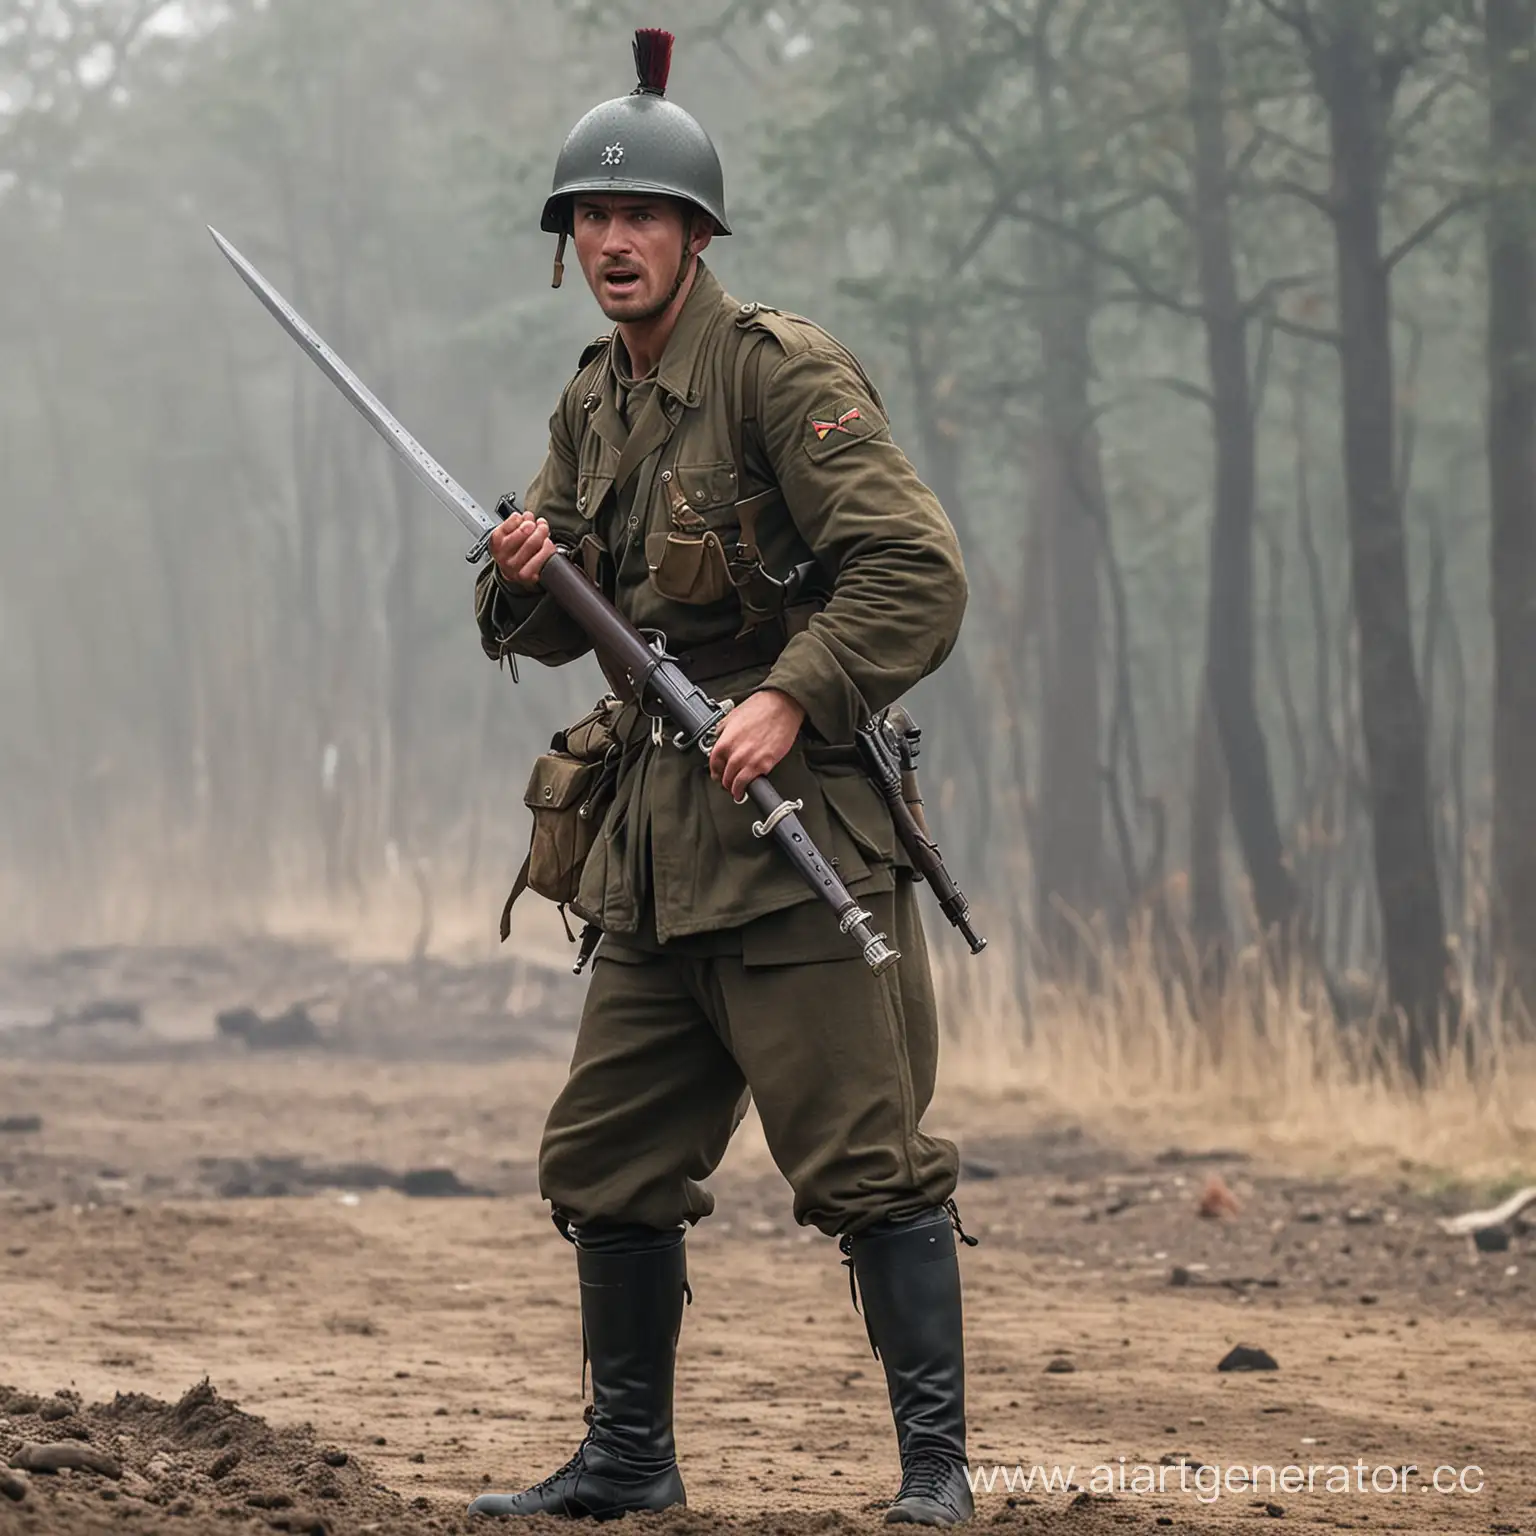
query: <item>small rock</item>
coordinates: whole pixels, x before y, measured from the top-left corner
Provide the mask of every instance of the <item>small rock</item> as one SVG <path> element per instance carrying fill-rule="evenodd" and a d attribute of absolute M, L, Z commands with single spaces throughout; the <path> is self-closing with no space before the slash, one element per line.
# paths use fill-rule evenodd
<path fill-rule="evenodd" d="M 1217 1148 L 1200 1151 L 1192 1151 L 1176 1146 L 1172 1146 L 1157 1154 L 1155 1161 L 1158 1165 L 1173 1166 L 1220 1162 L 1246 1163 L 1250 1161 L 1250 1155 L 1237 1149 Z"/>
<path fill-rule="evenodd" d="M 304 1005 L 298 1004 L 273 1018 L 264 1019 L 251 1007 L 238 1007 L 220 1012 L 215 1019 L 217 1033 L 224 1038 L 241 1040 L 252 1051 L 290 1049 L 317 1045 L 322 1041 L 320 1032 Z"/>
<path fill-rule="evenodd" d="M 346 1465 L 349 1459 L 346 1451 L 333 1448 L 325 1450 L 322 1454 L 322 1459 L 329 1467 L 340 1467 Z"/>
<path fill-rule="evenodd" d="M 253 1508 L 268 1510 L 277 1510 L 291 1508 L 294 1502 L 292 1496 L 282 1491 L 259 1491 L 248 1494 L 245 1500 L 246 1505 Z"/>
<path fill-rule="evenodd" d="M 1168 1284 L 1173 1287 L 1187 1287 L 1192 1283 L 1193 1277 L 1191 1270 L 1187 1267 L 1182 1265 L 1174 1265 L 1170 1271 L 1168 1279 Z"/>
<path fill-rule="evenodd" d="M 35 1114 L 22 1114 L 0 1118 L 0 1133 L 9 1134 L 31 1134 L 41 1131 L 43 1123 L 41 1117 Z"/>
<path fill-rule="evenodd" d="M 26 1444 L 10 1458 L 12 1468 L 39 1473 L 56 1473 L 63 1469 L 90 1472 L 116 1480 L 121 1478 L 122 1472 L 118 1462 L 109 1455 L 76 1442 L 51 1444 Z"/>
<path fill-rule="evenodd" d="M 236 1447 L 230 1447 L 222 1452 L 208 1468 L 208 1477 L 217 1482 L 229 1474 L 242 1461 L 242 1451 Z"/>
<path fill-rule="evenodd" d="M 1359 1303 L 1362 1305 L 1376 1305 L 1378 1298 L 1374 1293 L 1364 1293 L 1359 1296 Z"/>
<path fill-rule="evenodd" d="M 96 999 L 69 1011 L 58 1011 L 48 1027 L 52 1031 L 71 1026 L 87 1026 L 116 1023 L 141 1028 L 143 1021 L 142 1005 L 133 999 Z"/>
<path fill-rule="evenodd" d="M 1510 1246 L 1510 1230 L 1502 1224 L 1475 1230 L 1473 1234 L 1474 1243 L 1477 1250 L 1483 1252 L 1506 1252 Z"/>
<path fill-rule="evenodd" d="M 1216 1369 L 1222 1372 L 1245 1371 L 1271 1371 L 1279 1368 L 1275 1359 L 1266 1350 L 1242 1345 L 1237 1345 L 1218 1363 Z"/>
<path fill-rule="evenodd" d="M 451 1168 L 425 1168 L 406 1171 L 399 1179 L 398 1189 L 407 1196 L 425 1198 L 438 1198 L 482 1195 L 486 1193 L 463 1183 Z"/>
<path fill-rule="evenodd" d="M 1045 1373 L 1052 1374 L 1065 1374 L 1074 1373 L 1077 1368 L 1073 1362 L 1064 1356 L 1054 1356 L 1045 1367 Z"/>
<path fill-rule="evenodd" d="M 14 1502 L 22 1502 L 27 1496 L 29 1486 L 26 1478 L 14 1472 L 0 1471 L 0 1495 Z"/>
<path fill-rule="evenodd" d="M 1220 1175 L 1212 1174 L 1207 1180 L 1197 1206 L 1197 1212 L 1202 1218 L 1215 1219 L 1234 1217 L 1241 1213 L 1241 1204 Z"/>
<path fill-rule="evenodd" d="M 978 1181 L 986 1181 L 995 1180 L 999 1175 L 999 1170 L 992 1164 L 978 1159 L 962 1158 L 959 1171 L 962 1178 Z"/>
<path fill-rule="evenodd" d="M 1285 1507 L 1276 1502 L 1270 1501 L 1264 1504 L 1263 1508 L 1266 1515 L 1272 1518 L 1282 1518 L 1285 1513 Z"/>
<path fill-rule="evenodd" d="M 70 1417 L 73 1411 L 72 1406 L 68 1403 L 55 1398 L 43 1404 L 38 1412 L 38 1417 L 45 1422 L 56 1422 Z"/>
<path fill-rule="evenodd" d="M 1343 1220 L 1346 1225 L 1355 1226 L 1373 1225 L 1378 1219 L 1378 1214 L 1373 1210 L 1362 1207 L 1351 1207 L 1345 1212 Z"/>

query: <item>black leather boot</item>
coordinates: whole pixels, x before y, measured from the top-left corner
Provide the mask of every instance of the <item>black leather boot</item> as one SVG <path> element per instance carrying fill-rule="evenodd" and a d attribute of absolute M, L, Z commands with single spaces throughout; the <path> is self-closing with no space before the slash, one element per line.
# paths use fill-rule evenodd
<path fill-rule="evenodd" d="M 934 1526 L 955 1525 L 970 1519 L 975 1509 L 967 1474 L 961 1292 L 953 1223 L 948 1208 L 936 1208 L 907 1221 L 882 1223 L 846 1240 L 871 1342 L 883 1364 L 896 1428 L 903 1477 L 900 1490 L 884 1521 Z"/>
<path fill-rule="evenodd" d="M 471 1503 L 468 1513 L 509 1518 L 541 1514 L 596 1519 L 615 1518 L 632 1511 L 655 1511 L 687 1503 L 675 1457 L 672 1411 L 675 1355 L 687 1283 L 683 1231 L 613 1226 L 599 1232 L 589 1228 L 575 1232 L 584 1337 L 591 1368 L 593 1401 L 588 1413 L 589 1430 L 573 1457 L 554 1474 L 520 1494 L 484 1494 Z"/>

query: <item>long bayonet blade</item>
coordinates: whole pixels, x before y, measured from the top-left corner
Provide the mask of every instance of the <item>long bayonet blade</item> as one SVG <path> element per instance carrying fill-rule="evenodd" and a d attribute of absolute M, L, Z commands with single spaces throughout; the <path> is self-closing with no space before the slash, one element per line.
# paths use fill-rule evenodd
<path fill-rule="evenodd" d="M 210 225 L 208 230 L 224 255 L 266 308 L 434 496 L 445 505 L 478 540 L 466 558 L 476 561 L 483 555 L 489 533 L 499 524 L 417 442 L 342 360 L 236 248 Z"/>

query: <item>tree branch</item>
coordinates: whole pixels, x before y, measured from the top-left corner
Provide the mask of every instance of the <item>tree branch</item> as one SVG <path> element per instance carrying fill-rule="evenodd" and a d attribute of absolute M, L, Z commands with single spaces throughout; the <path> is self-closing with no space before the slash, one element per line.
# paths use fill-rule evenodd
<path fill-rule="evenodd" d="M 1304 201 L 1332 221 L 1337 215 L 1336 205 L 1332 198 L 1290 178 L 1278 178 L 1256 183 L 1254 188 L 1262 194 L 1289 196 Z"/>
<path fill-rule="evenodd" d="M 1274 19 L 1296 32 L 1310 48 L 1315 45 L 1316 36 L 1305 0 L 1295 0 L 1289 5 L 1281 4 L 1279 0 L 1256 0 L 1260 7 Z"/>
<path fill-rule="evenodd" d="M 1338 348 L 1342 346 L 1343 338 L 1339 330 L 1312 326 L 1301 322 L 1290 320 L 1271 311 L 1271 318 L 1274 328 L 1284 334 Z"/>
<path fill-rule="evenodd" d="M 979 252 L 1008 211 L 1009 197 L 1003 196 L 997 199 L 950 262 L 947 273 L 949 277 L 956 277 Z"/>
<path fill-rule="evenodd" d="M 1245 321 L 1270 307 L 1274 299 L 1284 292 L 1294 288 L 1305 286 L 1317 280 L 1319 273 L 1301 273 L 1284 277 L 1272 278 L 1266 281 L 1259 290 L 1241 305 L 1242 316 Z"/>
<path fill-rule="evenodd" d="M 1095 260 L 1126 277 L 1146 302 L 1188 317 L 1199 318 L 1203 313 L 1202 307 L 1157 288 L 1131 259 L 1104 247 L 1091 235 L 1071 224 L 1015 204 L 1008 210 L 1011 217 L 1041 229 L 1074 246 Z"/>
<path fill-rule="evenodd" d="M 1449 201 L 1389 251 L 1383 259 L 1383 266 L 1388 273 L 1416 248 L 1431 238 L 1448 222 L 1459 214 L 1468 210 L 1482 200 L 1484 194 L 1480 191 L 1471 191 Z"/>
<path fill-rule="evenodd" d="M 1214 393 L 1205 387 L 1172 375 L 1151 376 L 1146 382 L 1153 385 L 1200 404 L 1214 411 L 1216 404 Z"/>

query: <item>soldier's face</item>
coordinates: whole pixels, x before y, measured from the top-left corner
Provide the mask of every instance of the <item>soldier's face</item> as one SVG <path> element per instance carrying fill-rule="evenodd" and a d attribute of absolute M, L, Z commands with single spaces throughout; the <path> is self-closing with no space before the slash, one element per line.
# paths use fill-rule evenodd
<path fill-rule="evenodd" d="M 683 205 L 669 198 L 644 198 L 596 194 L 579 198 L 574 207 L 574 243 L 581 268 L 606 318 L 616 322 L 642 322 L 662 315 L 676 296 L 690 255 L 699 253 L 709 242 L 710 233 L 700 229 L 689 234 Z"/>

